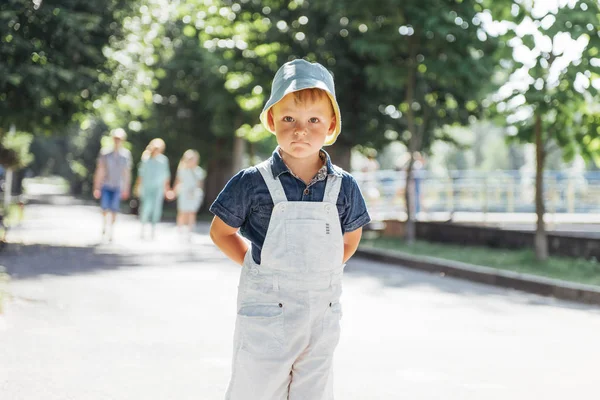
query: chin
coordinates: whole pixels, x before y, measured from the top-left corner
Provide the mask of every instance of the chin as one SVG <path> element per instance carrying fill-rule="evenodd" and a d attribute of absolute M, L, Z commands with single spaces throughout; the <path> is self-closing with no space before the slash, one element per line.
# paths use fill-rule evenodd
<path fill-rule="evenodd" d="M 291 146 L 286 149 L 283 151 L 295 157 L 303 157 L 310 156 L 313 152 L 311 147 L 306 145 L 301 145 L 303 146 Z"/>

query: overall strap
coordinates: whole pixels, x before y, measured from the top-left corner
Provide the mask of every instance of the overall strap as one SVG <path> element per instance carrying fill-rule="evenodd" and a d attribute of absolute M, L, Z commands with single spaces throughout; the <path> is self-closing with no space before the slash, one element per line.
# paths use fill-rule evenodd
<path fill-rule="evenodd" d="M 273 201 L 274 205 L 276 205 L 281 202 L 286 202 L 287 200 L 283 187 L 279 179 L 275 179 L 272 172 L 270 159 L 268 159 L 255 166 L 263 177 Z"/>
<path fill-rule="evenodd" d="M 342 180 L 342 176 L 330 174 L 329 176 L 328 174 L 325 190 L 323 201 L 331 203 L 335 205 L 337 201 L 341 188 Z"/>

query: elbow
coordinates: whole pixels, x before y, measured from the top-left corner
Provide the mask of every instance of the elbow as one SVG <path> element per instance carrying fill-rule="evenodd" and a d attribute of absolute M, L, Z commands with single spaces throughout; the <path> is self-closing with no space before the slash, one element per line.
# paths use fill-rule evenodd
<path fill-rule="evenodd" d="M 214 244 L 217 244 L 218 238 L 218 237 L 212 228 L 211 226 L 209 233 L 210 238 Z"/>

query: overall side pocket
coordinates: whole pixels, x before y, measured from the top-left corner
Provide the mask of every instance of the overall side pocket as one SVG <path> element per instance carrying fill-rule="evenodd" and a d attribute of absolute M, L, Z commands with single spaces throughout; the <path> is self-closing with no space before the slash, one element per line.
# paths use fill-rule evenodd
<path fill-rule="evenodd" d="M 238 317 L 240 322 L 241 336 L 242 340 L 241 349 L 253 355 L 267 355 L 275 353 L 282 349 L 283 345 L 284 327 L 284 320 L 283 305 L 280 303 L 251 303 L 249 304 L 243 304 L 238 311 Z"/>
<path fill-rule="evenodd" d="M 339 343 L 341 330 L 340 323 L 342 316 L 342 308 L 339 302 L 331 303 L 327 309 L 326 309 L 323 320 L 323 330 L 320 342 L 320 344 L 324 354 L 332 354 Z"/>

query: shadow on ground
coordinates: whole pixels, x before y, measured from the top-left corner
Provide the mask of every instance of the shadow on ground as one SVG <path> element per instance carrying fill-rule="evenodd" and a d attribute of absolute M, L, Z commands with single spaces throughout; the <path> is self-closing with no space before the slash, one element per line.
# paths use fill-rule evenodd
<path fill-rule="evenodd" d="M 4 266 L 11 279 L 30 279 L 45 275 L 53 275 L 64 276 L 96 272 L 104 270 L 114 270 L 119 268 L 169 265 L 185 263 L 208 263 L 223 259 L 208 245 L 195 245 L 193 249 L 152 252 L 137 253 L 125 252 L 105 245 L 87 246 L 78 247 L 34 244 L 22 244 L 10 243 L 0 255 L 0 264 Z"/>
<path fill-rule="evenodd" d="M 123 244 L 61 245 L 62 238 L 58 237 L 57 243 L 48 244 L 30 243 L 10 243 L 0 254 L 0 265 L 4 266 L 13 279 L 29 279 L 49 275 L 66 276 L 132 267 L 157 266 L 170 266 L 183 263 L 196 263 L 200 268 L 202 264 L 219 263 L 224 267 L 240 268 L 231 262 L 223 262 L 224 257 L 214 245 L 207 238 L 209 223 L 198 223 L 196 232 L 200 241 L 192 245 L 175 241 L 167 243 L 129 240 Z M 476 301 L 482 298 L 491 297 L 502 298 L 515 303 L 600 311 L 598 307 L 584 305 L 466 281 L 369 260 L 357 257 L 349 262 L 345 269 L 348 278 L 367 278 L 377 283 L 373 290 L 381 287 L 399 289 L 421 287 L 425 290 L 433 290 L 460 295 Z M 85 202 L 65 196 L 49 196 L 42 198 L 39 205 L 33 205 L 31 211 L 37 211 L 39 220 L 30 220 L 24 230 L 38 233 L 44 229 L 44 237 L 59 234 L 77 226 L 56 224 L 65 220 L 48 218 L 57 215 L 76 213 L 83 223 L 97 218 L 98 210 L 97 206 L 90 206 Z M 119 219 L 125 224 L 138 222 L 131 216 L 124 215 Z M 480 302 L 483 308 L 485 302 Z"/>

